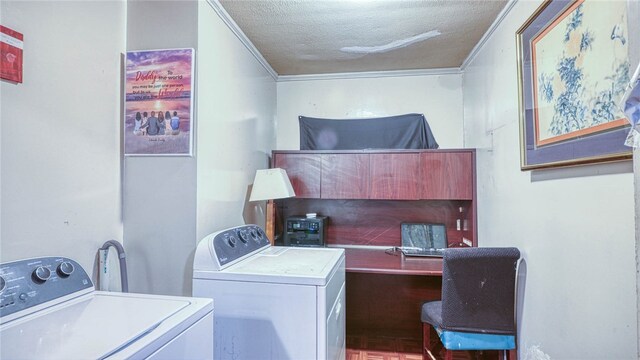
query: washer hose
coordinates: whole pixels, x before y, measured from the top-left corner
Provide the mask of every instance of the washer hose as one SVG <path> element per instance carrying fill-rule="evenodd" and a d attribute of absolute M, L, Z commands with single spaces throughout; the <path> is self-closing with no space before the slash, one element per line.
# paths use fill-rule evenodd
<path fill-rule="evenodd" d="M 125 253 L 123 246 L 119 242 L 115 240 L 107 240 L 99 250 L 108 250 L 112 245 L 116 249 L 119 259 L 120 270 L 121 280 L 121 286 L 122 292 L 127 293 L 128 291 L 128 286 L 127 273 Z"/>

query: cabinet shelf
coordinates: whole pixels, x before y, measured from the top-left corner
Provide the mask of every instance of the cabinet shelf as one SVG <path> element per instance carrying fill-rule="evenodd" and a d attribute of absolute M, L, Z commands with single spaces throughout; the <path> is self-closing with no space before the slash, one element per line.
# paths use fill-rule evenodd
<path fill-rule="evenodd" d="M 295 199 L 277 200 L 279 218 L 275 219 L 277 224 L 281 224 L 286 217 L 313 212 L 329 217 L 329 225 L 325 235 L 326 244 L 400 245 L 400 223 L 405 222 L 445 223 L 450 244 L 455 246 L 471 242 L 472 246 L 477 246 L 476 235 L 475 149 L 454 149 L 449 150 L 290 151 L 272 151 L 272 165 L 286 170 L 296 193 Z"/>

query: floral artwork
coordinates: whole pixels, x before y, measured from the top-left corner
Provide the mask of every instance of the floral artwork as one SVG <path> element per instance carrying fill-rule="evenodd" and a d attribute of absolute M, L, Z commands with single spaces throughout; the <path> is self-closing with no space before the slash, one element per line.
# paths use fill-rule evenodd
<path fill-rule="evenodd" d="M 612 141 L 614 132 L 629 125 L 619 105 L 630 79 L 629 48 L 629 33 L 627 19 L 627 4 L 623 1 L 604 2 L 595 0 L 559 1 L 552 0 L 544 3 L 534 15 L 518 32 L 519 57 L 519 71 L 521 79 L 521 112 L 522 169 L 580 164 L 628 157 L 628 152 L 623 148 L 616 146 L 608 148 L 608 141 Z"/>
<path fill-rule="evenodd" d="M 631 147 L 636 148 L 640 146 L 640 64 L 636 70 L 629 84 L 623 97 L 622 105 L 627 119 L 631 126 L 629 133 L 625 141 L 625 145 Z"/>
<path fill-rule="evenodd" d="M 532 41 L 533 69 L 535 92 L 537 132 L 536 144 L 543 145 L 614 127 L 625 125 L 624 115 L 617 105 L 629 81 L 629 70 L 626 16 L 626 3 L 621 1 L 605 3 L 590 1 L 576 3 Z"/>

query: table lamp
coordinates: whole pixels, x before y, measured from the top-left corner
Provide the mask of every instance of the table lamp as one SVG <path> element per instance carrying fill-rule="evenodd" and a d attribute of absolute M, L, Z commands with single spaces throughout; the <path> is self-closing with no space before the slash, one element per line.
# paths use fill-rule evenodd
<path fill-rule="evenodd" d="M 266 229 L 266 235 L 273 244 L 275 240 L 274 235 L 274 224 L 275 206 L 273 200 L 285 198 L 294 197 L 295 193 L 285 170 L 280 168 L 265 169 L 257 170 L 253 184 L 249 202 L 262 201 L 267 201 L 267 206 L 266 221 L 265 225 Z"/>

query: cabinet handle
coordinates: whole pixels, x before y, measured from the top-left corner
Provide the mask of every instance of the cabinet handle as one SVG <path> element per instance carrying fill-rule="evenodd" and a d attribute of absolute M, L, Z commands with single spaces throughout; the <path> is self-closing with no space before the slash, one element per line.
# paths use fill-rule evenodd
<path fill-rule="evenodd" d="M 338 303 L 336 305 L 335 318 L 337 322 L 340 318 L 340 314 L 342 309 L 342 304 L 341 300 L 338 300 Z"/>

